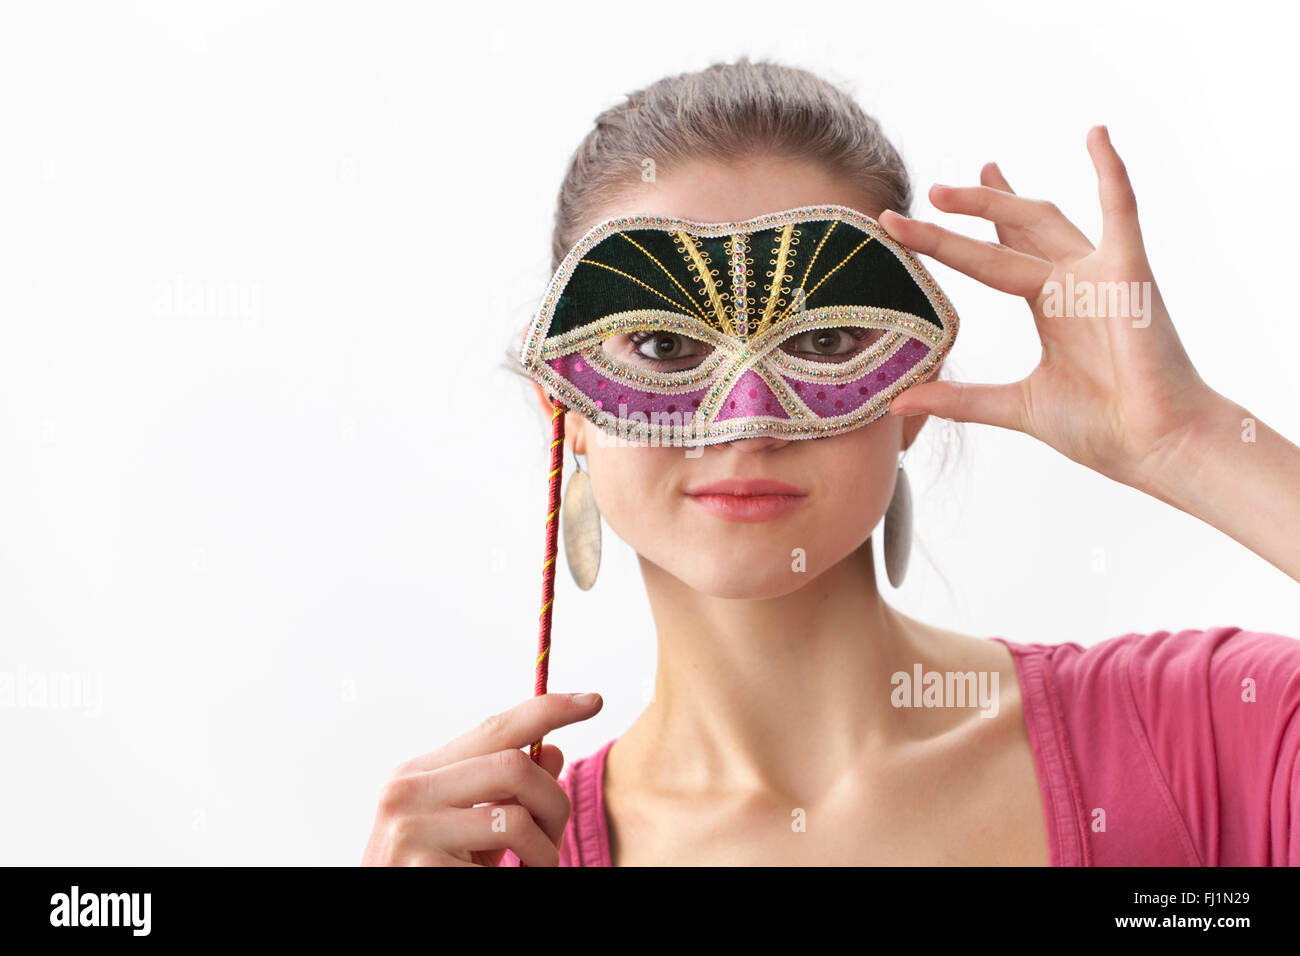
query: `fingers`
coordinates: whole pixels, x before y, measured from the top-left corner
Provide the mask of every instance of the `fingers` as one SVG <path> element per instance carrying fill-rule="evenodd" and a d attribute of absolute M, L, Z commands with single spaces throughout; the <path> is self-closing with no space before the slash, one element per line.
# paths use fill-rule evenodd
<path fill-rule="evenodd" d="M 1046 258 L 1045 253 L 1022 231 L 1012 229 L 1001 224 L 995 223 L 995 229 L 1000 243 L 1020 251 Z M 1009 193 L 1015 193 L 995 163 L 985 163 L 981 170 L 980 179 L 982 185 Z"/>
<path fill-rule="evenodd" d="M 463 865 L 464 861 L 493 863 L 493 852 L 509 848 L 529 866 L 557 865 L 557 851 L 572 809 L 569 797 L 557 779 L 563 759 L 557 748 L 543 746 L 541 767 L 522 750 L 513 748 L 473 757 L 440 768 L 392 777 L 382 788 L 375 823 L 362 861 L 367 865 Z"/>
<path fill-rule="evenodd" d="M 378 835 L 371 837 L 376 849 L 368 852 L 364 864 L 390 866 L 476 866 L 475 856 L 499 862 L 499 851 L 494 860 L 491 852 L 509 849 L 530 867 L 559 865 L 559 848 L 531 817 L 522 805 L 509 805 L 500 807 L 448 808 L 422 815 L 410 814 L 392 818 Z"/>
<path fill-rule="evenodd" d="M 535 764 L 523 750 L 510 748 L 490 754 L 469 758 L 437 769 L 394 778 L 387 783 L 380 804 L 395 813 L 425 812 L 438 807 L 470 808 L 493 801 L 515 801 L 524 807 L 548 836 L 558 844 L 571 809 L 567 796 L 555 778 L 546 770 Z"/>
<path fill-rule="evenodd" d="M 552 839 L 532 818 L 526 809 L 518 804 L 506 806 L 448 810 L 438 814 L 429 827 L 429 838 L 440 848 L 454 855 L 487 850 L 511 850 L 524 863 L 530 867 L 557 866 L 559 861 L 559 837 Z"/>
<path fill-rule="evenodd" d="M 1038 295 L 1052 271 L 1052 264 L 1037 257 L 1002 246 L 960 235 L 931 223 L 906 218 L 890 209 L 882 213 L 878 221 L 891 237 L 913 250 L 927 255 L 995 289 L 1028 298 Z"/>
<path fill-rule="evenodd" d="M 564 765 L 564 757 L 559 748 L 549 744 L 543 744 L 537 765 L 540 766 L 550 774 L 552 778 L 558 779 Z"/>
<path fill-rule="evenodd" d="M 941 211 L 980 217 L 994 222 L 998 229 L 999 239 L 1006 243 L 1011 230 L 1032 238 L 1034 246 L 1046 257 L 1055 260 L 1075 260 L 1093 251 L 1093 247 L 1084 234 L 1072 224 L 1053 203 L 1043 200 L 1032 200 L 1001 189 L 985 185 L 966 187 L 935 185 L 930 190 L 931 203 Z"/>
<path fill-rule="evenodd" d="M 381 792 L 376 821 L 362 861 L 368 865 L 411 863 L 418 865 L 463 865 L 472 853 L 491 861 L 493 852 L 509 848 L 529 867 L 558 864 L 558 847 L 572 809 L 568 796 L 558 781 L 564 757 L 555 746 L 542 745 L 537 764 L 521 749 L 554 728 L 593 716 L 604 705 L 598 694 L 583 702 L 568 694 L 548 694 L 530 698 L 506 711 L 495 715 L 444 747 L 400 765 Z"/>
<path fill-rule="evenodd" d="M 473 729 L 438 749 L 405 762 L 394 773 L 400 775 L 435 769 L 458 761 L 507 749 L 526 747 L 556 728 L 594 716 L 604 704 L 598 694 L 591 703 L 575 703 L 574 695 L 549 693 L 529 698 L 512 708 L 489 717 Z"/>
<path fill-rule="evenodd" d="M 889 413 L 896 415 L 930 414 L 953 421 L 987 424 L 1024 432 L 1023 415 L 1024 401 L 1021 383 L 997 385 L 936 381 L 913 386 L 902 392 L 890 405 Z"/>
<path fill-rule="evenodd" d="M 543 744 L 539 756 L 539 760 L 535 766 L 539 766 L 547 772 L 554 779 L 558 780 L 564 764 L 564 756 L 557 746 L 549 744 Z M 506 804 L 520 802 L 513 797 L 488 802 L 491 804 Z"/>
<path fill-rule="evenodd" d="M 1124 164 L 1111 142 L 1107 128 L 1101 125 L 1090 128 L 1087 138 L 1087 146 L 1098 176 L 1099 192 L 1103 223 L 1102 243 L 1113 242 L 1125 246 L 1141 246 L 1142 242 L 1138 221 L 1135 195 Z"/>
<path fill-rule="evenodd" d="M 985 164 L 981 171 L 981 183 L 986 186 L 1001 190 L 1008 193 L 1015 193 L 1005 178 L 996 163 L 990 162 Z"/>

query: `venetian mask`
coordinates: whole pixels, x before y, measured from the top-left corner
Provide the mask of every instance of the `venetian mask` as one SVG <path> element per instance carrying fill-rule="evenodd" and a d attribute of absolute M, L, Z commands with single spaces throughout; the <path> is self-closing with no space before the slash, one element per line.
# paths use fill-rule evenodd
<path fill-rule="evenodd" d="M 634 441 L 674 445 L 708 445 L 747 437 L 818 438 L 856 429 L 882 416 L 896 394 L 928 376 L 952 347 L 959 324 L 954 309 L 922 264 L 869 217 L 845 206 L 804 206 L 739 222 L 707 223 L 657 216 L 635 215 L 605 220 L 589 230 L 558 266 L 542 306 L 526 333 L 520 358 L 526 370 L 559 403 L 578 412 L 602 430 Z"/>

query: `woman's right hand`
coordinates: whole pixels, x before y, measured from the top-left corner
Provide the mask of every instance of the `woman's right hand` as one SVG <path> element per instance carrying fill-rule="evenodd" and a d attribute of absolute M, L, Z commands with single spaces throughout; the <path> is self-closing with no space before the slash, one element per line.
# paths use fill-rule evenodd
<path fill-rule="evenodd" d="M 489 717 L 478 726 L 439 749 L 399 765 L 382 790 L 375 821 L 361 865 L 498 866 L 507 848 L 529 867 L 558 865 L 560 844 L 571 810 L 570 801 L 557 780 L 565 759 L 557 746 L 543 744 L 538 765 L 523 750 L 555 728 L 594 716 L 604 703 L 598 695 L 551 694 L 532 697 L 504 712 Z M 586 704 L 574 699 L 581 696 L 592 698 Z"/>

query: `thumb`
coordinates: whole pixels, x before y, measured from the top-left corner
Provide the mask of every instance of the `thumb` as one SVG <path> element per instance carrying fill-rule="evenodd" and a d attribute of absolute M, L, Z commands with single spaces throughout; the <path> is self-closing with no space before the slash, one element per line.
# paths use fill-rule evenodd
<path fill-rule="evenodd" d="M 564 765 L 565 759 L 559 747 L 543 743 L 539 757 L 539 764 L 550 773 L 557 780 Z"/>
<path fill-rule="evenodd" d="M 1022 400 L 1019 383 L 997 385 L 942 381 L 933 381 L 914 386 L 903 391 L 889 406 L 889 413 L 895 415 L 928 414 L 958 422 L 987 424 L 1020 431 Z"/>

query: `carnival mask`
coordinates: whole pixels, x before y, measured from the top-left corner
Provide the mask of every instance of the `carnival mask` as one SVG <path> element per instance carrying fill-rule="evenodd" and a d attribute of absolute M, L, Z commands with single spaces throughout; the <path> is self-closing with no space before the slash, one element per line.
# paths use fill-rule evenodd
<path fill-rule="evenodd" d="M 635 441 L 669 445 L 708 445 L 747 437 L 818 438 L 856 429 L 884 415 L 894 396 L 929 375 L 952 347 L 958 328 L 958 315 L 925 268 L 870 217 L 842 205 L 804 206 L 739 222 L 709 223 L 640 214 L 605 220 L 588 231 L 557 268 L 544 303 L 528 329 L 520 356 L 524 368 L 558 403 L 577 412 L 604 431 Z"/>

